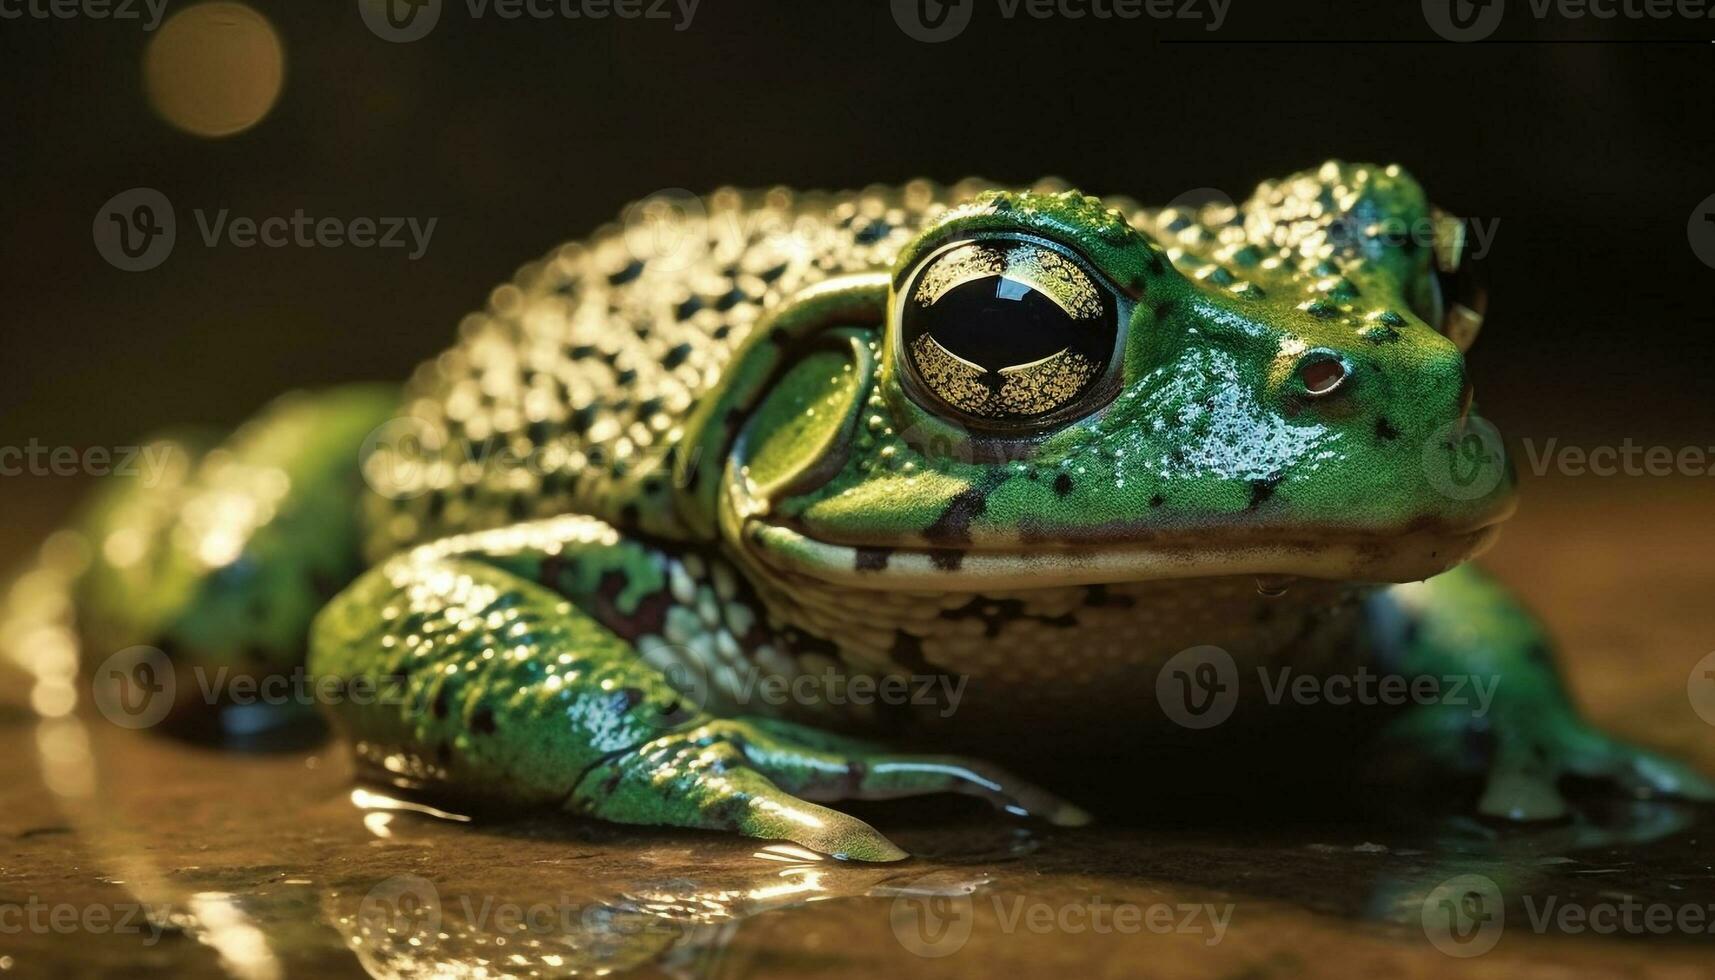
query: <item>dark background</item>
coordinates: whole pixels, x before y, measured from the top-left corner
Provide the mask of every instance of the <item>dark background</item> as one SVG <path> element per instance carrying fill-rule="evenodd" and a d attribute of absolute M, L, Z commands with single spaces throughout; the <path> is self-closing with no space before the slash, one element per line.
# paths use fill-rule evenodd
<path fill-rule="evenodd" d="M 1086 190 L 1162 202 L 1192 188 L 1217 187 L 1239 199 L 1255 182 L 1336 157 L 1405 163 L 1444 207 L 1500 223 L 1488 267 L 1492 314 L 1473 358 L 1480 399 L 1506 435 L 1713 445 L 1709 351 L 1715 274 L 1688 247 L 1687 221 L 1715 185 L 1709 99 L 1715 92 L 1715 22 L 1534 21 L 1520 0 L 1490 44 L 1438 43 L 1417 5 L 1236 0 L 1220 33 L 1184 21 L 1002 20 L 994 0 L 980 0 L 968 31 L 933 46 L 908 39 L 883 2 L 703 0 L 687 32 L 653 20 L 471 20 L 461 0 L 449 0 L 435 31 L 413 44 L 384 44 L 363 26 L 354 0 L 253 0 L 283 38 L 288 76 L 278 105 L 258 126 L 226 140 L 181 134 L 150 111 L 139 75 L 148 35 L 132 22 L 1 21 L 0 212 L 0 445 L 125 445 L 165 425 L 236 422 L 280 389 L 357 379 L 394 379 L 447 343 L 458 320 L 522 262 L 615 216 L 626 202 L 663 188 L 782 183 L 825 188 L 974 174 L 1015 182 L 1058 173 Z M 412 263 L 398 250 L 202 247 L 189 210 L 226 207 L 245 215 L 438 217 L 428 254 Z M 179 247 L 160 269 L 128 274 L 106 265 L 90 241 L 93 214 L 112 194 L 140 184 L 162 189 L 178 208 Z"/>

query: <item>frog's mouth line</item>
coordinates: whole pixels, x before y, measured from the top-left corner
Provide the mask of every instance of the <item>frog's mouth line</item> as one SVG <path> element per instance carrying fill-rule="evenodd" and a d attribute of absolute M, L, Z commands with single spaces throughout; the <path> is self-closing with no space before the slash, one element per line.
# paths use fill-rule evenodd
<path fill-rule="evenodd" d="M 1040 544 L 1015 549 L 884 547 L 829 543 L 811 538 L 799 530 L 753 517 L 745 522 L 744 540 L 760 560 L 780 572 L 805 575 L 838 585 L 879 590 L 965 591 L 974 587 L 1023 590 L 1047 587 L 1242 575 L 1372 582 L 1410 582 L 1437 575 L 1485 551 L 1497 539 L 1504 514 L 1492 522 L 1470 529 L 1424 528 L 1391 534 L 1330 530 L 1258 541 L 1252 528 L 1246 540 L 1207 532 L 1148 541 L 1071 545 Z"/>

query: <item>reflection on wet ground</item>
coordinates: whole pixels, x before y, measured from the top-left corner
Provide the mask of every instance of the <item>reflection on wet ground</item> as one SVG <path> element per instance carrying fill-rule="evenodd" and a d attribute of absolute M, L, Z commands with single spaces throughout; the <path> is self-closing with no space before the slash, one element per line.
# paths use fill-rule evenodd
<path fill-rule="evenodd" d="M 1259 819 L 1251 828 L 1151 829 L 1108 826 L 1072 832 L 1012 822 L 956 801 L 865 810 L 917 858 L 898 865 L 840 864 L 799 848 L 693 833 L 643 833 L 540 814 L 470 816 L 354 786 L 338 746 L 267 754 L 224 752 L 66 718 L 42 723 L 16 716 L 0 727 L 8 837 L 0 900 L 44 921 L 0 937 L 10 971 L 215 976 L 551 976 L 639 971 L 672 975 L 987 973 L 1000 961 L 1037 973 L 1064 966 L 1104 975 L 1167 967 L 1196 976 L 1367 968 L 1433 973 L 1458 965 L 1509 976 L 1559 966 L 1676 966 L 1692 975 L 1715 967 L 1715 876 L 1707 844 L 1715 819 L 1688 806 L 1660 803 L 1593 804 L 1572 824 L 1509 832 L 1455 816 L 1391 822 Z M 56 776 L 51 795 L 31 791 L 38 763 L 83 768 L 83 778 Z"/>
<path fill-rule="evenodd" d="M 68 715 L 30 701 L 23 678 L 0 672 L 0 970 L 5 975 L 431 977 L 602 975 L 747 976 L 993 975 L 1000 966 L 1024 976 L 1367 974 L 1565 976 L 1570 970 L 1677 976 L 1715 975 L 1715 809 L 1657 802 L 1588 802 L 1572 823 L 1509 831 L 1459 816 L 1453 799 L 1392 813 L 1372 802 L 1324 795 L 1312 813 L 1271 791 L 1241 807 L 1162 820 L 1157 814 L 1070 832 L 1007 820 L 961 800 L 903 802 L 861 811 L 917 857 L 898 865 L 844 865 L 799 849 L 709 834 L 637 831 L 540 814 L 484 814 L 355 786 L 340 746 L 315 740 L 270 752 L 239 752 L 115 727 L 84 707 Z M 1528 556 L 1493 563 L 1543 605 L 1568 644 L 1575 688 L 1602 724 L 1715 767 L 1715 738 L 1686 702 L 1686 671 L 1708 650 L 1707 558 L 1681 534 L 1707 502 L 1694 494 L 1661 521 L 1538 539 Z M 1170 803 L 1180 789 L 1141 772 L 1121 777 Z M 1593 573 L 1579 554 L 1608 554 L 1616 570 Z M 1632 583 L 1624 594 L 1607 589 L 1610 574 Z"/>

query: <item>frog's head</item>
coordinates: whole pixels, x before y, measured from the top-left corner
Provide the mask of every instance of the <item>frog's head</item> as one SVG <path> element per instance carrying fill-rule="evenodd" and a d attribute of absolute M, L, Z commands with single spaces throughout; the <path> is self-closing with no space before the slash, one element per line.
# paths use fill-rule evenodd
<path fill-rule="evenodd" d="M 1124 214 L 1078 193 L 989 192 L 945 212 L 902 250 L 888 276 L 829 283 L 782 311 L 779 333 L 808 337 L 772 365 L 769 384 L 734 442 L 716 509 L 725 536 L 773 568 L 855 586 L 957 591 L 1235 574 L 1407 582 L 1439 573 L 1485 548 L 1511 507 L 1513 476 L 1490 430 L 1474 431 L 1463 350 L 1442 331 L 1461 318 L 1442 315 L 1434 246 L 1408 230 L 1429 227 L 1432 214 L 1415 182 L 1397 168 L 1333 165 L 1262 186 L 1246 205 Z"/>

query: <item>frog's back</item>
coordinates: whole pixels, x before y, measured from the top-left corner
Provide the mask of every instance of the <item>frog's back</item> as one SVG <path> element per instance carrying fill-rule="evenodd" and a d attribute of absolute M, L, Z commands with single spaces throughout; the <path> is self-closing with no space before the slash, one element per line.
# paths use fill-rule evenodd
<path fill-rule="evenodd" d="M 436 537 L 566 512 L 593 515 L 630 530 L 671 538 L 685 536 L 672 505 L 672 456 L 691 408 L 721 377 L 735 351 L 772 307 L 828 276 L 886 268 L 927 219 L 988 185 L 972 181 L 949 188 L 916 182 L 840 194 L 718 191 L 706 198 L 662 195 L 627 209 L 625 220 L 529 264 L 460 324 L 457 344 L 417 369 L 407 388 L 403 417 L 376 441 L 365 474 L 377 491 L 366 504 L 367 551 L 372 557 Z"/>

